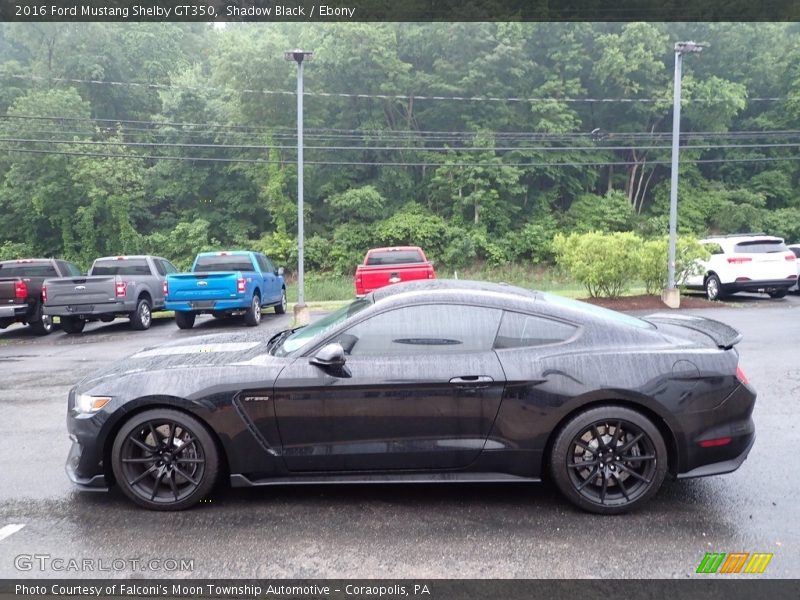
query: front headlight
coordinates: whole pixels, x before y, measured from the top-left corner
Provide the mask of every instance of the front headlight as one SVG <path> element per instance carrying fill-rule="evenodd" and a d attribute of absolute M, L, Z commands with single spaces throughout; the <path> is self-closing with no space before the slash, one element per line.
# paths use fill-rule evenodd
<path fill-rule="evenodd" d="M 83 414 L 97 412 L 111 401 L 111 397 L 107 397 L 93 396 L 85 394 L 76 395 L 74 408 L 76 412 Z"/>

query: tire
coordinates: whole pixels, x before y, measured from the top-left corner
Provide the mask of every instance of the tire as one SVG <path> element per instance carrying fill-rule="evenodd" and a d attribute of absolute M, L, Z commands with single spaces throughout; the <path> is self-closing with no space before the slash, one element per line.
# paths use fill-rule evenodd
<path fill-rule="evenodd" d="M 100 321 L 104 323 L 108 323 L 113 322 L 116 318 L 114 314 L 108 314 L 106 315 L 101 315 L 99 318 Z"/>
<path fill-rule="evenodd" d="M 115 480 L 125 495 L 138 505 L 153 510 L 183 510 L 196 504 L 210 493 L 217 480 L 220 462 L 217 447 L 207 428 L 193 416 L 176 410 L 159 408 L 144 411 L 135 415 L 123 425 L 115 437 L 111 452 L 111 461 Z"/>
<path fill-rule="evenodd" d="M 196 315 L 192 312 L 185 312 L 175 311 L 175 319 L 177 326 L 181 329 L 191 329 L 195 322 Z"/>
<path fill-rule="evenodd" d="M 786 296 L 788 292 L 788 289 L 778 289 L 780 290 L 775 290 L 769 291 L 767 292 L 770 297 L 774 299 L 778 299 L 782 298 Z"/>
<path fill-rule="evenodd" d="M 130 324 L 132 329 L 137 330 L 147 330 L 151 326 L 152 320 L 152 309 L 150 301 L 146 298 L 143 297 L 138 299 L 136 310 L 130 314 Z"/>
<path fill-rule="evenodd" d="M 648 418 L 633 410 L 618 406 L 609 405 L 590 409 L 575 416 L 559 432 L 552 447 L 550 467 L 553 478 L 561 493 L 573 504 L 587 511 L 599 514 L 619 514 L 639 508 L 658 492 L 667 471 L 667 451 L 663 438 L 658 429 Z"/>
<path fill-rule="evenodd" d="M 212 312 L 212 317 L 216 319 L 223 319 L 230 318 L 231 314 L 230 313 L 220 312 Z"/>
<path fill-rule="evenodd" d="M 247 326 L 259 326 L 261 319 L 261 306 L 260 297 L 258 294 L 254 294 L 250 306 L 246 311 L 244 315 L 244 321 Z"/>
<path fill-rule="evenodd" d="M 713 301 L 719 300 L 722 296 L 722 290 L 721 283 L 718 276 L 715 274 L 711 274 L 705 280 L 704 287 L 708 300 Z"/>
<path fill-rule="evenodd" d="M 82 332 L 85 326 L 86 322 L 85 320 L 77 317 L 61 317 L 61 327 L 64 332 L 68 334 L 77 334 Z"/>
<path fill-rule="evenodd" d="M 34 334 L 41 336 L 50 334 L 53 329 L 52 317 L 48 315 L 43 314 L 43 308 L 40 302 L 37 307 L 37 318 L 29 324 Z"/>
<path fill-rule="evenodd" d="M 286 289 L 282 288 L 281 296 L 281 300 L 279 304 L 275 305 L 274 310 L 275 308 L 275 313 L 280 315 L 285 314 L 288 306 L 286 294 Z"/>

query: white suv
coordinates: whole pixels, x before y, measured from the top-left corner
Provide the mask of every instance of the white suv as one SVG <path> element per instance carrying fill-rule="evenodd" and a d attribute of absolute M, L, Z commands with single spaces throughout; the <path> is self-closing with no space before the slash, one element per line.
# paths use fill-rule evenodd
<path fill-rule="evenodd" d="M 687 278 L 686 287 L 690 289 L 704 289 L 709 300 L 715 300 L 725 295 L 743 291 L 759 291 L 767 293 L 771 298 L 782 298 L 797 282 L 797 259 L 794 253 L 786 247 L 782 238 L 758 234 L 738 234 L 727 236 L 712 237 L 699 241 L 711 250 L 712 255 L 708 261 L 702 263 L 703 268 L 700 274 Z"/>

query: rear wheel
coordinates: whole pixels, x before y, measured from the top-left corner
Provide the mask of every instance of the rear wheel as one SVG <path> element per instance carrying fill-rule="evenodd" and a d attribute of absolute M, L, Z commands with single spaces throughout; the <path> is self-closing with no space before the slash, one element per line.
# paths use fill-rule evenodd
<path fill-rule="evenodd" d="M 145 330 L 150 327 L 152 320 L 151 306 L 149 300 L 145 298 L 140 298 L 138 302 L 135 310 L 130 316 L 130 323 L 133 330 Z"/>
<path fill-rule="evenodd" d="M 771 298 L 776 299 L 782 298 L 786 296 L 788 292 L 788 289 L 776 289 L 774 290 L 768 290 L 768 294 Z"/>
<path fill-rule="evenodd" d="M 64 332 L 68 334 L 77 334 L 82 332 L 85 326 L 86 322 L 84 319 L 77 317 L 60 317 L 61 327 Z"/>
<path fill-rule="evenodd" d="M 177 326 L 181 329 L 191 329 L 195 322 L 196 315 L 192 312 L 175 312 L 175 319 Z"/>
<path fill-rule="evenodd" d="M 258 326 L 261 320 L 261 308 L 260 297 L 256 294 L 254 294 L 250 307 L 245 311 L 244 320 L 245 324 L 249 326 Z"/>
<path fill-rule="evenodd" d="M 282 288 L 281 296 L 281 300 L 279 304 L 275 305 L 275 314 L 285 314 L 288 305 L 287 301 L 286 292 L 285 288 Z"/>
<path fill-rule="evenodd" d="M 30 326 L 33 332 L 37 335 L 46 335 L 51 333 L 53 329 L 52 317 L 48 315 L 43 314 L 43 308 L 41 304 L 38 304 L 37 311 L 36 320 L 30 323 Z"/>
<path fill-rule="evenodd" d="M 708 276 L 704 285 L 705 291 L 708 299 L 712 301 L 717 300 L 722 296 L 721 283 L 717 275 L 712 274 Z"/>
<path fill-rule="evenodd" d="M 643 415 L 633 410 L 617 406 L 602 406 L 581 413 L 568 422 L 560 431 L 553 445 L 550 468 L 556 484 L 564 496 L 571 502 L 582 509 L 599 514 L 618 514 L 638 508 L 653 496 L 661 486 L 667 470 L 667 451 L 663 438 L 655 425 Z"/>
<path fill-rule="evenodd" d="M 122 426 L 114 441 L 111 457 L 114 476 L 122 491 L 134 502 L 146 508 L 157 510 L 181 510 L 196 504 L 213 489 L 219 471 L 219 455 L 213 439 L 203 424 L 195 418 L 185 413 L 169 409 L 151 409 L 138 414 Z"/>

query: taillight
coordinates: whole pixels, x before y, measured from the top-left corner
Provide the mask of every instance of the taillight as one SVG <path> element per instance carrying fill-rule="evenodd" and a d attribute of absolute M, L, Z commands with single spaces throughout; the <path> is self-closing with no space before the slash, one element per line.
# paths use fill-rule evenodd
<path fill-rule="evenodd" d="M 791 262 L 797 261 L 796 260 L 796 258 L 794 254 L 793 253 L 789 253 L 785 255 L 785 260 Z"/>
<path fill-rule="evenodd" d="M 116 283 L 115 288 L 115 297 L 126 297 L 127 282 L 121 281 Z"/>
<path fill-rule="evenodd" d="M 745 263 L 750 262 L 753 260 L 751 257 L 728 257 L 726 261 L 730 264 L 741 264 Z"/>
<path fill-rule="evenodd" d="M 41 297 L 42 295 L 42 302 L 45 303 L 47 302 L 47 289 L 45 285 L 43 285 L 42 288 Z"/>
<path fill-rule="evenodd" d="M 722 446 L 730 444 L 732 437 L 722 437 L 724 438 L 719 438 L 707 440 L 703 440 L 698 442 L 699 446 L 705 448 Z"/>
<path fill-rule="evenodd" d="M 23 281 L 16 281 L 15 284 L 15 299 L 23 299 L 27 298 L 28 293 L 27 284 Z"/>
<path fill-rule="evenodd" d="M 168 284 L 166 280 L 163 283 L 163 294 L 165 298 L 168 296 Z"/>
<path fill-rule="evenodd" d="M 428 272 L 428 279 L 434 279 L 435 277 L 435 275 L 433 271 L 429 271 L 431 272 Z"/>
<path fill-rule="evenodd" d="M 240 293 L 245 293 L 246 289 L 245 283 L 245 279 L 243 278 L 238 278 L 237 281 L 237 292 Z"/>
<path fill-rule="evenodd" d="M 745 374 L 741 368 L 737 366 L 736 373 L 736 377 L 742 384 L 747 385 L 749 382 Z"/>

